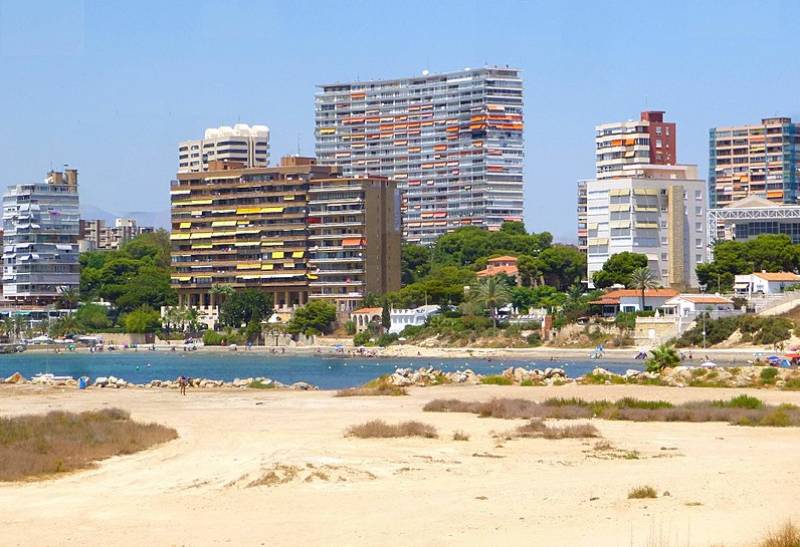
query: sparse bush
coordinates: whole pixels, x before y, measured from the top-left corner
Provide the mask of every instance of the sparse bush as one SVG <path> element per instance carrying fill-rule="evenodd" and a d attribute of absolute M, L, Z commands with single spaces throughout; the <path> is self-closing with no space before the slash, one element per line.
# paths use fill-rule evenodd
<path fill-rule="evenodd" d="M 274 382 L 266 383 L 262 380 L 255 380 L 250 382 L 247 387 L 253 389 L 274 389 L 276 386 Z"/>
<path fill-rule="evenodd" d="M 460 430 L 458 430 L 453 433 L 453 440 L 456 441 L 469 441 L 470 437 L 469 434 L 466 433 Z"/>
<path fill-rule="evenodd" d="M 763 384 L 773 384 L 775 383 L 778 372 L 777 368 L 773 367 L 769 367 L 762 370 L 760 374 L 760 378 Z"/>
<path fill-rule="evenodd" d="M 534 419 L 528 423 L 515 429 L 513 436 L 518 437 L 554 439 L 577 438 L 595 438 L 600 436 L 599 432 L 592 424 L 583 424 L 559 426 L 548 425 L 539 419 Z"/>
<path fill-rule="evenodd" d="M 434 427 L 417 421 L 408 421 L 395 424 L 388 424 L 382 420 L 372 420 L 363 424 L 352 426 L 346 431 L 346 436 L 361 438 L 387 438 L 410 437 L 438 438 L 438 433 Z"/>
<path fill-rule="evenodd" d="M 791 522 L 786 522 L 781 528 L 776 531 L 770 532 L 764 540 L 759 543 L 759 547 L 800 547 L 800 529 Z"/>
<path fill-rule="evenodd" d="M 364 396 L 401 396 L 409 394 L 404 387 L 393 385 L 389 375 L 384 375 L 374 379 L 359 387 L 343 389 L 336 392 L 335 397 Z"/>
<path fill-rule="evenodd" d="M 119 409 L 111 408 L 102 410 L 77 413 L 54 411 L 44 415 L 28 415 L 0 418 L 0 481 L 11 481 L 92 467 L 95 462 L 112 456 L 130 454 L 173 439 L 177 437 L 176 430 L 156 424 L 145 424 L 132 421 L 128 413 Z"/>
<path fill-rule="evenodd" d="M 372 338 L 369 331 L 365 330 L 355 335 L 353 339 L 354 346 L 370 346 Z"/>
<path fill-rule="evenodd" d="M 501 385 L 505 386 L 513 384 L 513 379 L 500 375 L 494 375 L 492 376 L 486 376 L 481 379 L 481 384 L 497 385 Z"/>
<path fill-rule="evenodd" d="M 629 491 L 628 495 L 628 499 L 636 499 L 657 498 L 657 493 L 655 489 L 650 486 L 640 486 L 634 488 Z"/>

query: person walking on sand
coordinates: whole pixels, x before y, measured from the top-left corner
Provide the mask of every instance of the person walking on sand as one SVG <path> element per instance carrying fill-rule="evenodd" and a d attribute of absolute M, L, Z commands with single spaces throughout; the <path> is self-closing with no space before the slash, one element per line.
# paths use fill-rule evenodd
<path fill-rule="evenodd" d="M 188 382 L 187 376 L 181 375 L 178 380 L 180 390 L 180 394 L 184 396 L 186 395 L 186 389 Z"/>

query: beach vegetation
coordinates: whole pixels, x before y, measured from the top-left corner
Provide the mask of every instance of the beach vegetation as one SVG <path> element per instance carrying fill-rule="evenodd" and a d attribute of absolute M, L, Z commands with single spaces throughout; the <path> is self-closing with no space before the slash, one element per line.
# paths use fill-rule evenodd
<path fill-rule="evenodd" d="M 667 344 L 663 344 L 651 350 L 652 355 L 646 362 L 646 368 L 648 372 L 660 372 L 664 369 L 676 366 L 680 363 L 681 359 L 677 351 L 672 345 Z"/>
<path fill-rule="evenodd" d="M 160 313 L 147 305 L 143 306 L 123 315 L 121 319 L 122 324 L 126 332 L 131 333 L 153 333 L 160 329 L 161 325 L 161 318 Z"/>
<path fill-rule="evenodd" d="M 657 498 L 657 493 L 654 487 L 647 485 L 632 488 L 628 494 L 628 499 L 640 499 Z"/>
<path fill-rule="evenodd" d="M 357 387 L 349 388 L 337 391 L 335 395 L 337 397 L 366 396 L 401 396 L 409 394 L 405 387 L 399 386 L 393 384 L 389 375 L 384 375 L 369 381 L 364 385 Z"/>
<path fill-rule="evenodd" d="M 156 424 L 146 424 L 133 421 L 128 413 L 116 408 L 106 408 L 101 410 L 76 413 L 55 411 L 42 415 L 28 415 L 0 417 L 0 481 L 15 481 L 42 477 L 92 467 L 96 462 L 112 456 L 131 454 L 176 438 L 176 430 Z"/>
<path fill-rule="evenodd" d="M 763 384 L 774 384 L 778 375 L 778 369 L 774 367 L 768 367 L 761 370 L 760 375 L 760 379 Z"/>
<path fill-rule="evenodd" d="M 705 344 L 712 346 L 728 340 L 738 330 L 742 336 L 742 341 L 757 344 L 776 344 L 789 339 L 795 326 L 794 321 L 788 317 L 774 316 L 741 315 L 734 317 L 725 317 L 717 319 L 711 319 L 707 316 L 697 320 L 695 326 L 683 333 L 675 342 L 677 347 L 700 346 L 704 341 L 703 330 L 705 327 Z"/>
<path fill-rule="evenodd" d="M 769 532 L 765 538 L 758 544 L 758 547 L 800 547 L 800 527 L 796 526 L 790 520 L 776 530 Z"/>
<path fill-rule="evenodd" d="M 457 441 L 469 441 L 470 439 L 470 435 L 460 430 L 454 431 L 452 440 Z"/>
<path fill-rule="evenodd" d="M 733 425 L 771 427 L 800 427 L 800 408 L 790 405 L 768 405 L 753 397 L 742 395 L 726 401 L 694 401 L 675 405 L 664 401 L 645 401 L 629 398 L 612 401 L 601 400 L 587 401 L 580 399 L 549 399 L 541 403 L 519 398 L 496 398 L 486 402 L 466 401 L 455 399 L 436 399 L 429 402 L 422 408 L 425 412 L 459 412 L 472 413 L 484 418 L 489 417 L 507 419 L 521 418 L 528 419 L 586 419 L 593 418 L 611 420 L 645 422 L 726 422 Z"/>
<path fill-rule="evenodd" d="M 541 419 L 533 419 L 528 423 L 518 427 L 508 436 L 515 438 L 534 438 L 555 439 L 578 438 L 595 438 L 600 437 L 599 431 L 592 424 L 548 425 Z"/>
<path fill-rule="evenodd" d="M 345 436 L 349 437 L 366 438 L 387 438 L 410 437 L 437 438 L 438 434 L 436 430 L 433 426 L 416 421 L 407 421 L 396 424 L 389 424 L 382 420 L 372 420 L 359 425 L 352 426 L 346 431 Z"/>
<path fill-rule="evenodd" d="M 484 376 L 481 380 L 481 384 L 494 385 L 500 385 L 504 386 L 513 385 L 513 379 L 505 376 L 499 375 L 491 375 L 489 376 Z"/>

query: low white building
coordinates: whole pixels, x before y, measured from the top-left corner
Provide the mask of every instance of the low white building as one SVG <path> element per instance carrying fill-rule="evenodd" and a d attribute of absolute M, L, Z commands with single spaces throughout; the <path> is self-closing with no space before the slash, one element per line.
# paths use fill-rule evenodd
<path fill-rule="evenodd" d="M 698 294 L 679 294 L 665 302 L 663 308 L 667 310 L 674 310 L 674 314 L 683 317 L 692 317 L 703 313 L 707 313 L 713 318 L 736 314 L 733 301 L 727 298 L 718 295 Z"/>
<path fill-rule="evenodd" d="M 755 273 L 735 276 L 735 292 L 740 295 L 745 295 L 750 296 L 754 294 L 772 295 L 784 293 L 787 288 L 795 285 L 800 284 L 800 275 L 789 272 L 757 272 Z"/>
<path fill-rule="evenodd" d="M 412 309 L 392 309 L 390 313 L 390 318 L 391 322 L 389 332 L 399 334 L 408 326 L 423 326 L 429 318 L 439 312 L 440 307 L 435 305 L 425 305 Z"/>
<path fill-rule="evenodd" d="M 642 307 L 642 291 L 635 289 L 621 289 L 609 291 L 604 294 L 597 300 L 589 302 L 590 305 L 600 306 L 602 315 L 607 316 L 612 316 L 622 312 L 634 312 L 654 310 L 661 308 L 669 299 L 677 296 L 679 292 L 673 289 L 659 288 L 657 289 L 646 289 L 644 295 L 644 307 Z"/>

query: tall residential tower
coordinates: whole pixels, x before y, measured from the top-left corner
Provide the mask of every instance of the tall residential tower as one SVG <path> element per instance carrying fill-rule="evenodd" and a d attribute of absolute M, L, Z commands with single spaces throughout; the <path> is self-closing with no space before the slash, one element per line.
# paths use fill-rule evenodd
<path fill-rule="evenodd" d="M 266 167 L 269 162 L 269 130 L 266 126 L 258 125 L 237 124 L 232 127 L 226 126 L 206 129 L 203 139 L 179 142 L 179 173 L 202 172 L 208 170 L 210 162 L 235 162 L 248 168 L 255 167 Z"/>
<path fill-rule="evenodd" d="M 716 208 L 725 207 L 748 196 L 757 196 L 780 204 L 797 204 L 798 186 L 800 182 L 800 123 L 793 123 L 790 117 L 764 118 L 760 124 L 714 128 L 710 130 L 709 147 L 709 178 L 708 182 L 710 206 Z"/>
<path fill-rule="evenodd" d="M 23 184 L 9 187 L 3 197 L 3 298 L 16 304 L 33 305 L 46 305 L 56 301 L 60 294 L 68 290 L 77 290 L 79 286 L 79 263 L 78 259 L 79 217 L 78 172 L 74 169 L 67 169 L 63 172 L 50 171 L 43 183 Z"/>
<path fill-rule="evenodd" d="M 345 176 L 383 176 L 395 181 L 402 192 L 401 208 L 404 240 L 429 245 L 440 235 L 467 224 L 496 230 L 507 220 L 523 220 L 523 110 L 522 82 L 518 69 L 487 67 L 450 73 L 397 79 L 321 85 L 316 97 L 316 152 L 320 164 L 340 166 Z"/>

